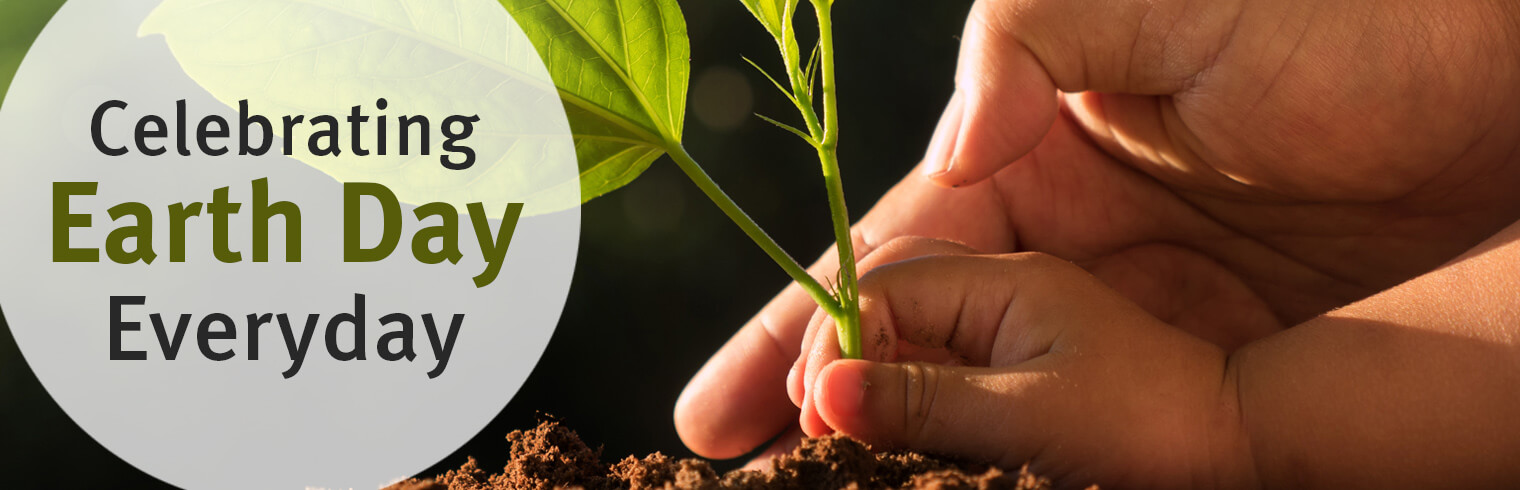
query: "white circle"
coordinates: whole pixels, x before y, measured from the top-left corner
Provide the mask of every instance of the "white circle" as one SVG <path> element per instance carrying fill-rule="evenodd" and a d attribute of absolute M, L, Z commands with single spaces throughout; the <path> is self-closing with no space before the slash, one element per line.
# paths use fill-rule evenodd
<path fill-rule="evenodd" d="M 85 0 L 65 4 L 37 40 L 18 71 L 0 116 L 0 148 L 6 148 L 0 192 L 0 303 L 23 355 L 50 394 L 76 423 L 113 453 L 155 477 L 185 488 L 374 488 L 424 469 L 472 438 L 510 400 L 535 365 L 556 325 L 569 287 L 579 232 L 577 169 L 569 126 L 547 72 L 519 27 L 495 0 L 368 2 L 336 0 L 168 0 L 164 2 Z M 393 253 L 379 262 L 344 262 L 344 182 L 380 182 L 399 197 L 403 229 Z M 238 100 L 279 125 L 281 116 L 336 116 L 343 156 L 322 158 L 303 150 L 315 125 L 297 126 L 291 137 L 294 155 L 285 156 L 278 136 L 265 156 L 238 156 Z M 419 222 L 414 204 L 446 202 L 458 211 L 459 263 L 423 264 L 411 252 L 415 232 L 447 221 L 435 215 Z M 268 262 L 254 262 L 255 181 L 266 179 L 270 201 L 288 201 L 300 209 L 301 261 L 287 263 L 286 218 L 269 219 Z M 106 251 L 110 233 L 137 223 L 132 216 L 112 221 L 110 207 L 140 202 L 151 215 L 153 262 L 116 263 Z M 524 203 L 495 281 L 478 288 L 473 278 L 488 268 L 467 203 L 480 203 L 494 236 L 510 203 Z M 398 155 L 399 137 L 390 137 L 388 156 L 378 156 L 374 125 L 383 114 L 395 133 L 400 115 L 426 115 L 432 121 L 429 156 L 414 139 L 408 156 Z M 355 313 L 358 295 L 364 296 L 364 360 L 337 360 L 326 337 L 334 315 Z M 465 157 L 442 147 L 442 120 L 450 115 L 479 116 L 472 135 L 456 142 L 476 151 L 475 165 L 462 171 L 443 167 L 440 156 Z M 99 262 L 59 262 L 54 243 L 60 213 L 89 215 L 92 223 L 68 230 L 70 247 L 99 249 Z M 221 187 L 241 208 L 227 217 L 227 248 L 240 254 L 238 262 L 218 259 L 210 204 Z M 231 122 L 227 156 L 206 156 L 195 142 L 198 123 L 212 114 Z M 168 136 L 147 143 L 167 149 L 163 156 L 144 155 L 136 146 L 136 125 L 144 116 L 161 116 Z M 200 215 L 184 219 L 184 262 L 173 261 L 174 204 L 202 202 Z M 361 244 L 380 242 L 381 205 L 363 198 Z M 430 313 L 440 338 L 459 317 L 458 335 L 442 368 L 423 316 Z M 380 348 L 399 350 L 399 323 L 398 312 L 412 321 L 413 359 L 384 360 Z M 370 117 L 360 144 L 372 154 L 357 156 L 346 117 L 354 105 Z M 90 121 L 110 99 L 128 104 L 103 111 L 100 135 L 107 147 L 129 152 L 109 157 L 94 144 Z M 174 360 L 167 359 L 152 316 L 157 313 L 171 344 L 183 315 L 189 314 Z M 56 206 L 58 182 L 92 182 L 97 189 Z M 285 313 L 293 337 L 310 341 L 296 370 L 278 316 Z M 337 351 L 353 350 L 355 325 L 339 321 L 332 330 Z M 178 100 L 184 100 L 188 156 L 179 155 L 176 141 Z M 225 325 L 212 315 L 204 337 L 199 327 L 213 312 L 226 314 L 236 338 L 216 338 Z M 140 351 L 145 360 L 112 359 L 112 336 L 120 337 L 119 355 Z M 310 314 L 319 314 L 309 336 L 304 334 Z M 266 312 L 272 323 L 251 327 Z M 121 315 L 113 331 L 113 302 Z"/>

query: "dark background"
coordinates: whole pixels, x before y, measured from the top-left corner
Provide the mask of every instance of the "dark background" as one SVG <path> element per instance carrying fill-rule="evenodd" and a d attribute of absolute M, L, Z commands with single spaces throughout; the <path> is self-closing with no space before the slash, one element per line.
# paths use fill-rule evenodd
<path fill-rule="evenodd" d="M 692 185 L 668 159 L 661 158 L 634 184 L 584 205 L 581 244 L 575 276 L 558 329 L 531 377 L 511 402 L 479 435 L 424 473 L 429 475 L 459 466 L 469 454 L 493 471 L 505 463 L 508 431 L 534 426 L 541 412 L 556 415 L 593 444 L 604 443 L 607 460 L 659 451 L 679 457 L 693 456 L 678 440 L 670 414 L 684 383 L 725 340 L 787 282 L 787 277 Z M 796 109 L 739 58 L 743 55 L 779 72 L 775 45 L 737 0 L 681 1 L 689 27 L 692 50 L 692 86 L 685 140 L 689 150 L 748 213 L 805 265 L 833 241 L 816 156 L 804 142 L 747 114 L 755 112 L 794 122 Z M 852 217 L 857 219 L 919 160 L 942 107 L 950 95 L 959 32 L 971 1 L 893 2 L 845 0 L 835 6 L 838 81 L 842 116 L 841 161 Z M 0 485 L 9 488 L 156 488 L 166 486 L 111 455 L 82 431 L 52 401 L 23 362 L 7 326 L 0 322 Z M 0 94 L 5 90 L 28 45 L 63 0 L 0 0 Z M 797 24 L 805 37 L 814 30 L 809 8 Z M 721 469 L 738 465 L 738 460 L 718 464 Z"/>

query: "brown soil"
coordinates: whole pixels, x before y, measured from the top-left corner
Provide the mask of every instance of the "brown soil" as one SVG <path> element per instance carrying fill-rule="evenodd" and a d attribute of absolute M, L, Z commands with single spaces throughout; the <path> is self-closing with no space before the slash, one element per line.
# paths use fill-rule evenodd
<path fill-rule="evenodd" d="M 848 437 L 838 436 L 805 439 L 792 453 L 772 459 L 770 470 L 735 470 L 719 476 L 706 461 L 695 459 L 676 460 L 656 452 L 642 459 L 630 456 L 610 466 L 601 462 L 601 449 L 592 450 L 574 432 L 553 421 L 546 421 L 530 431 L 514 431 L 506 437 L 511 444 L 510 461 L 499 473 L 491 474 L 479 467 L 473 457 L 460 468 L 431 479 L 402 481 L 385 490 L 478 490 L 583 488 L 589 490 L 618 489 L 873 489 L 896 488 L 938 489 L 1001 489 L 1030 490 L 1051 488 L 1048 481 L 1022 470 L 1009 474 L 992 466 L 954 462 L 913 452 L 873 453 L 867 445 Z"/>

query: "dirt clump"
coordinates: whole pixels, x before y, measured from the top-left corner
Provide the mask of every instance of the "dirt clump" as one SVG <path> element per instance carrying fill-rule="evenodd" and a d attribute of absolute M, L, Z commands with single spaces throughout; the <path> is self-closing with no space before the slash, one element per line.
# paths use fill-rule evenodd
<path fill-rule="evenodd" d="M 706 461 L 695 459 L 675 459 L 656 452 L 641 459 L 629 456 L 612 465 L 602 463 L 600 448 L 593 450 L 574 432 L 551 419 L 533 429 L 514 431 L 506 437 L 511 445 L 509 461 L 500 473 L 487 474 L 472 457 L 462 466 L 431 479 L 411 479 L 394 484 L 384 490 L 538 490 L 571 489 L 600 490 L 622 489 L 703 490 L 736 489 L 746 490 L 835 489 L 869 490 L 898 488 L 959 490 L 986 489 L 1037 490 L 1050 489 L 1050 482 L 1028 472 L 1026 467 L 1013 474 L 988 465 L 959 462 L 908 451 L 873 452 L 865 443 L 840 435 L 805 439 L 792 453 L 774 458 L 767 470 L 735 470 L 719 476 Z"/>

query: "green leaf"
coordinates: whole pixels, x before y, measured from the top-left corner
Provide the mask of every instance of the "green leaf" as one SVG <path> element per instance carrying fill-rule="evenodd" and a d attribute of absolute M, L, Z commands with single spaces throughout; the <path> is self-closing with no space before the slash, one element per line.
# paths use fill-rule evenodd
<path fill-rule="evenodd" d="M 61 7 L 63 0 L 12 2 L 0 1 L 0 103 L 3 103 L 4 96 L 25 53 L 51 16 Z"/>
<path fill-rule="evenodd" d="M 797 98 L 792 94 L 790 89 L 782 85 L 766 71 L 753 61 L 746 57 L 741 57 L 741 59 L 747 63 L 760 73 L 776 87 L 786 97 L 795 104 L 797 104 Z"/>
<path fill-rule="evenodd" d="M 744 4 L 776 41 L 789 72 L 798 70 L 799 50 L 792 22 L 799 0 L 740 0 Z"/>
<path fill-rule="evenodd" d="M 160 34 L 187 75 L 223 104 L 236 108 L 240 99 L 249 99 L 251 112 L 271 118 L 275 134 L 294 141 L 292 157 L 341 181 L 383 183 L 405 203 L 450 202 L 460 209 L 472 201 L 496 210 L 512 202 L 526 203 L 525 216 L 574 207 L 582 202 L 572 146 L 554 85 L 531 43 L 497 2 L 483 0 L 164 0 L 138 29 L 142 35 Z M 478 157 L 468 170 L 447 170 L 439 165 L 441 137 L 430 138 L 431 153 L 390 151 L 362 156 L 347 141 L 357 134 L 341 124 L 342 154 L 313 154 L 306 143 L 318 126 L 303 124 L 287 135 L 277 120 L 281 115 L 337 115 L 341 120 L 353 106 L 360 106 L 370 119 L 362 138 L 363 148 L 377 149 L 378 115 L 390 117 L 390 134 L 399 134 L 399 115 L 426 115 L 437 133 L 449 114 L 480 117 L 472 137 L 460 142 L 473 148 Z M 421 146 L 419 130 L 412 133 L 412 147 Z M 388 109 L 377 108 L 379 98 L 388 99 Z M 399 136 L 389 142 L 394 151 Z"/>
<path fill-rule="evenodd" d="M 811 136 L 799 129 L 790 125 L 781 122 L 757 113 L 755 115 L 761 119 L 769 123 L 794 134 L 810 144 L 810 145 L 817 145 Z"/>
<path fill-rule="evenodd" d="M 791 19 L 800 0 L 740 0 L 760 22 L 773 37 L 779 40 L 785 37 L 791 29 Z"/>
<path fill-rule="evenodd" d="M 803 73 L 802 77 L 806 84 L 806 88 L 809 99 L 811 100 L 814 94 L 814 89 L 816 85 L 817 66 L 820 59 L 820 45 L 815 44 Z"/>
<path fill-rule="evenodd" d="M 685 23 L 676 0 L 500 0 L 532 41 L 560 92 L 575 139 L 580 168 L 582 197 L 585 201 L 616 189 L 634 180 L 656 159 L 681 141 L 689 72 L 689 48 Z"/>

